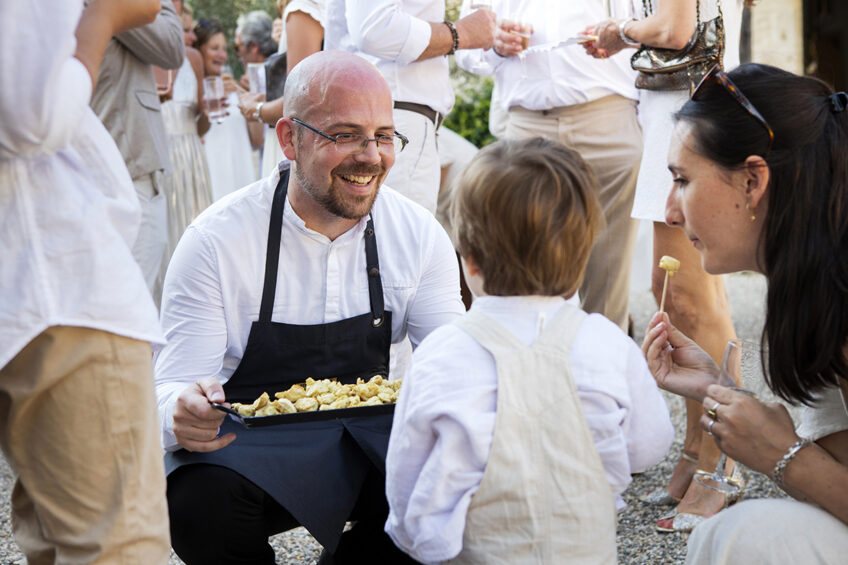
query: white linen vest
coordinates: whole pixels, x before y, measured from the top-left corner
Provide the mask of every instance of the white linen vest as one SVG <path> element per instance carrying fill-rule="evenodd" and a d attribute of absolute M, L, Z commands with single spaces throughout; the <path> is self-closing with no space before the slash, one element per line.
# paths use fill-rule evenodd
<path fill-rule="evenodd" d="M 460 555 L 446 563 L 458 565 L 590 564 L 595 565 L 616 563 L 616 513 L 614 499 L 581 406 L 568 359 L 571 344 L 586 314 L 574 306 L 566 304 L 529 347 L 492 319 L 473 310 L 455 322 L 494 356 L 498 373 L 497 412 L 493 442 L 485 472 L 479 488 L 471 499 Z"/>

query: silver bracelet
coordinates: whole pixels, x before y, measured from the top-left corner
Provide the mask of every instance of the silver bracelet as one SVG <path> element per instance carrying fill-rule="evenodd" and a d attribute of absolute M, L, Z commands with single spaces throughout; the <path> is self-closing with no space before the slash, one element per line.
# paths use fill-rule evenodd
<path fill-rule="evenodd" d="M 783 481 L 783 476 L 786 468 L 789 463 L 797 454 L 800 450 L 811 445 L 814 442 L 808 438 L 802 438 L 791 446 L 783 456 L 776 464 L 772 472 L 772 480 L 782 489 L 784 488 Z"/>
<path fill-rule="evenodd" d="M 626 25 L 631 22 L 636 21 L 636 18 L 622 19 L 618 24 L 619 34 L 622 41 L 627 45 L 636 47 L 640 45 L 640 43 L 635 41 L 626 35 L 625 30 Z"/>

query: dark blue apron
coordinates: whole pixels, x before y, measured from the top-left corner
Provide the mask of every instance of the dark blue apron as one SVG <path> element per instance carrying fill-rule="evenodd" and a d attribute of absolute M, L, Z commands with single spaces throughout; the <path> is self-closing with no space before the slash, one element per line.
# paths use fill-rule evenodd
<path fill-rule="evenodd" d="M 345 524 L 356 502 L 369 471 L 375 470 L 385 477 L 385 460 L 393 415 L 383 415 L 246 429 L 228 417 L 222 423 L 220 433 L 236 432 L 238 438 L 229 446 L 211 453 L 193 453 L 183 450 L 166 454 L 167 474 L 184 465 L 199 463 L 219 465 L 234 470 L 263 489 L 298 520 L 328 550 L 334 553 Z M 265 391 L 272 395 L 310 377 L 317 378 L 335 377 L 345 383 L 376 374 L 387 375 L 391 340 L 391 312 L 385 311 L 373 221 L 369 217 L 364 236 L 371 312 L 332 323 L 311 325 L 295 325 L 271 321 L 278 271 L 283 216 L 289 173 L 283 170 L 274 194 L 268 239 L 264 284 L 259 319 L 252 324 L 242 360 L 224 388 L 227 400 L 251 402 Z"/>

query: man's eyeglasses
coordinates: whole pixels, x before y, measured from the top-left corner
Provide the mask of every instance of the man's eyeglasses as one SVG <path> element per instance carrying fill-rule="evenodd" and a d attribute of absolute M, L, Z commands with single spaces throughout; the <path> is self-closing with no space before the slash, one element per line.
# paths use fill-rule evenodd
<path fill-rule="evenodd" d="M 704 87 L 709 84 L 716 82 L 722 86 L 734 99 L 741 106 L 755 119 L 764 127 L 768 134 L 769 138 L 768 148 L 762 158 L 767 158 L 773 146 L 774 138 L 774 131 L 766 120 L 750 101 L 724 72 L 717 64 L 703 78 L 693 92 L 691 96 L 691 100 L 697 100 Z"/>
<path fill-rule="evenodd" d="M 292 116 L 291 120 L 298 124 L 333 142 L 338 150 L 351 154 L 364 152 L 371 141 L 375 141 L 378 151 L 385 153 L 393 152 L 398 153 L 404 149 L 408 142 L 408 138 L 396 131 L 392 134 L 384 134 L 378 135 L 374 138 L 369 138 L 363 134 L 345 133 L 341 133 L 334 136 L 326 133 Z"/>

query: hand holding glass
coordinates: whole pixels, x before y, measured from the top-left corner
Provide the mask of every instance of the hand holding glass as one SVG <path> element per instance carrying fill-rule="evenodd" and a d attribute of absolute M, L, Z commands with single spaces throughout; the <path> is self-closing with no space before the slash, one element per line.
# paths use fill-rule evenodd
<path fill-rule="evenodd" d="M 720 371 L 718 384 L 749 396 L 756 398 L 756 394 L 739 386 L 742 381 L 742 374 L 749 374 L 758 372 L 760 357 L 760 348 L 759 344 L 736 339 L 728 342 Z M 725 453 L 721 453 L 715 470 L 711 473 L 707 471 L 698 470 L 695 475 L 695 479 L 702 485 L 717 491 L 729 494 L 738 494 L 742 488 L 737 480 L 732 477 L 728 477 L 725 470 L 727 457 Z"/>

